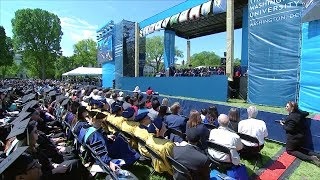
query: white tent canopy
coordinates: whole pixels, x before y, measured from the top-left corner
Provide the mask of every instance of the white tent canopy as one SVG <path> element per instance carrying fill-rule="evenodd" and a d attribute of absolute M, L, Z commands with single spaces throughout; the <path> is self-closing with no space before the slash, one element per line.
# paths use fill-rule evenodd
<path fill-rule="evenodd" d="M 86 67 L 79 67 L 75 69 L 70 71 L 63 74 L 61 75 L 64 76 L 97 76 L 102 75 L 102 68 L 98 68 Z"/>

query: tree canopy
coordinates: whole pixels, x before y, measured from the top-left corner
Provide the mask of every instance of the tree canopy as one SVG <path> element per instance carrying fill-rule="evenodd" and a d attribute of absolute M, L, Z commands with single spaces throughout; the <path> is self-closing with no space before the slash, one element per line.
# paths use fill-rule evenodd
<path fill-rule="evenodd" d="M 73 54 L 74 61 L 74 65 L 79 66 L 96 66 L 97 64 L 97 46 L 95 41 L 91 39 L 87 39 L 77 42 L 74 46 L 74 56 Z"/>
<path fill-rule="evenodd" d="M 191 65 L 194 67 L 201 66 L 220 66 L 221 64 L 221 58 L 213 52 L 203 51 L 202 52 L 193 54 L 190 58 Z"/>
<path fill-rule="evenodd" d="M 12 19 L 13 36 L 14 46 L 18 53 L 23 55 L 23 63 L 29 70 L 32 75 L 40 77 L 45 80 L 47 74 L 51 78 L 54 74 L 54 68 L 46 68 L 47 66 L 50 67 L 61 53 L 61 49 L 60 44 L 63 32 L 61 30 L 60 20 L 58 16 L 45 10 L 39 9 L 22 9 L 16 11 L 14 19 Z"/>
<path fill-rule="evenodd" d="M 14 54 L 12 40 L 11 38 L 6 36 L 5 30 L 1 25 L 0 28 L 0 61 L 1 73 L 2 77 L 5 77 L 7 71 L 7 67 L 13 65 L 13 60 Z"/>
<path fill-rule="evenodd" d="M 159 71 L 163 60 L 164 50 L 164 37 L 162 36 L 154 36 L 154 37 L 146 39 L 146 64 L 150 66 L 155 68 L 158 73 Z M 176 47 L 175 48 L 175 56 L 178 57 L 183 57 L 183 52 Z"/>

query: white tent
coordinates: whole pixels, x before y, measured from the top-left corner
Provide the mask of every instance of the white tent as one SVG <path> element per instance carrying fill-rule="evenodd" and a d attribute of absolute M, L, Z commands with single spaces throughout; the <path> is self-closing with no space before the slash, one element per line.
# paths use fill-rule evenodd
<path fill-rule="evenodd" d="M 98 68 L 84 67 L 79 67 L 75 69 L 70 71 L 63 74 L 61 75 L 64 76 L 97 76 L 102 75 L 102 68 Z"/>

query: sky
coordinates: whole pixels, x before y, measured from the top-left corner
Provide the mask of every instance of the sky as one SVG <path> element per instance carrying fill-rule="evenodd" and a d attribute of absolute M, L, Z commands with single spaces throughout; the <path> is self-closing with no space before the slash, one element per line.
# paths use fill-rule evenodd
<path fill-rule="evenodd" d="M 83 39 L 91 38 L 96 41 L 96 30 L 104 25 L 111 20 L 118 24 L 123 19 L 136 22 L 140 22 L 156 14 L 185 1 L 186 0 L 119 0 L 115 1 L 109 0 L 97 0 L 99 1 L 83 0 L 74 1 L 72 0 L 52 0 L 48 1 L 40 0 L 27 0 L 23 1 L 13 0 L 0 0 L 0 25 L 5 28 L 7 36 L 12 37 L 12 30 L 11 21 L 14 17 L 15 10 L 26 8 L 40 8 L 56 14 L 60 18 L 63 34 L 61 42 L 61 46 L 64 56 L 71 56 L 73 53 L 73 45 Z M 220 33 L 189 40 L 191 43 L 191 55 L 203 51 L 213 51 L 221 57 L 226 50 L 226 33 Z M 241 45 L 242 31 L 241 30 L 235 30 L 235 58 L 241 58 Z M 187 44 L 187 40 L 176 36 L 176 45 L 184 54 L 184 59 L 186 59 Z M 147 36 L 150 37 L 157 35 L 163 35 L 165 31 L 160 31 Z"/>

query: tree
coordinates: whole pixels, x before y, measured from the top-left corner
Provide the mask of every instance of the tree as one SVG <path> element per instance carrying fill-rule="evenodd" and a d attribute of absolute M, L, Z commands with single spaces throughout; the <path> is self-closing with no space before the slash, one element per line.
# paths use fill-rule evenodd
<path fill-rule="evenodd" d="M 163 36 L 154 36 L 154 37 L 146 39 L 146 64 L 148 64 L 150 66 L 155 68 L 158 73 L 159 71 L 161 66 L 160 65 L 162 61 L 163 63 L 164 47 L 164 40 Z M 175 48 L 175 56 L 183 58 L 183 52 L 176 47 Z M 153 63 L 154 62 L 156 63 Z"/>
<path fill-rule="evenodd" d="M 58 16 L 45 10 L 39 9 L 22 9 L 16 11 L 14 19 L 12 19 L 13 34 L 14 46 L 17 51 L 23 55 L 24 64 L 28 67 L 30 72 L 34 75 L 45 79 L 47 74 L 52 76 L 54 68 L 50 67 L 61 53 L 61 49 L 60 44 L 63 32 L 61 30 L 60 20 Z M 47 68 L 45 67 L 50 66 Z"/>
<path fill-rule="evenodd" d="M 202 66 L 220 66 L 221 64 L 221 58 L 213 52 L 203 51 L 199 53 L 197 53 L 192 55 L 190 59 L 191 63 L 191 64 L 193 67 Z"/>
<path fill-rule="evenodd" d="M 57 78 L 61 78 L 62 74 L 71 70 L 75 68 L 76 68 L 76 66 L 74 62 L 74 57 L 68 57 L 62 56 L 58 58 L 55 63 L 55 77 Z"/>
<path fill-rule="evenodd" d="M 74 63 L 77 67 L 80 66 L 90 66 L 90 65 L 95 67 L 97 64 L 97 47 L 96 42 L 91 39 L 86 39 L 78 42 L 74 45 L 74 53 L 73 57 L 74 59 Z"/>
<path fill-rule="evenodd" d="M 6 36 L 5 30 L 1 25 L 0 28 L 0 61 L 1 73 L 2 77 L 5 77 L 6 75 L 7 69 L 8 71 L 7 67 L 13 65 L 13 60 L 14 54 L 12 40 L 11 38 Z"/>
<path fill-rule="evenodd" d="M 241 59 L 237 58 L 235 58 L 234 61 L 234 67 L 240 66 L 241 64 Z"/>

